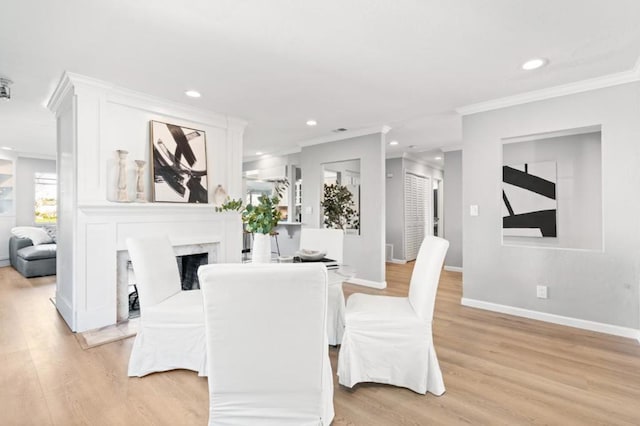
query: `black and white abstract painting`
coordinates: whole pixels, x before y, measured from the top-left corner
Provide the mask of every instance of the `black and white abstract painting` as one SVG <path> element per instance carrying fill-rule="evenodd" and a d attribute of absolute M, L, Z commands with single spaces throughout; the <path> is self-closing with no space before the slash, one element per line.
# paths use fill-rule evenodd
<path fill-rule="evenodd" d="M 206 145 L 205 132 L 173 124 L 151 121 L 150 128 L 152 155 L 153 191 L 153 201 L 160 202 L 193 203 L 208 203 Z"/>
<path fill-rule="evenodd" d="M 556 162 L 537 162 L 518 165 L 511 165 L 503 166 L 503 236 L 533 237 L 557 237 L 556 222 L 557 203 L 556 194 L 557 175 L 556 170 Z"/>

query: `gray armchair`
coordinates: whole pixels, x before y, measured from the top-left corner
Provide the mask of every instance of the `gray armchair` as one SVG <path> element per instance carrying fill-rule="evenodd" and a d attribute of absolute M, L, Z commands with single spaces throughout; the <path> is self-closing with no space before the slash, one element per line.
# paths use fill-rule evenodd
<path fill-rule="evenodd" d="M 9 243 L 10 264 L 26 278 L 41 276 L 56 275 L 56 244 L 42 244 L 34 246 L 31 239 L 11 236 Z"/>

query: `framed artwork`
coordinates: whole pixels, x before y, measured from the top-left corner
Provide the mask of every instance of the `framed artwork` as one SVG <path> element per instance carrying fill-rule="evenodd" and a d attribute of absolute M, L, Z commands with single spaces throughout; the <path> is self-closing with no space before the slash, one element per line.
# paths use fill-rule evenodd
<path fill-rule="evenodd" d="M 152 184 L 152 196 L 154 202 L 197 203 L 208 203 L 206 143 L 205 132 L 177 125 L 155 121 L 150 121 L 151 159 L 153 179 Z"/>
<path fill-rule="evenodd" d="M 503 166 L 503 236 L 535 237 L 557 237 L 556 220 L 557 205 L 556 190 L 557 175 L 556 168 L 556 162 L 542 162 Z"/>

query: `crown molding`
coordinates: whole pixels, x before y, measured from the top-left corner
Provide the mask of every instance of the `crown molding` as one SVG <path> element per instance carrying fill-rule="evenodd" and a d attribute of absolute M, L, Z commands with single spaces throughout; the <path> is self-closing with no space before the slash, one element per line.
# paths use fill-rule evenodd
<path fill-rule="evenodd" d="M 298 145 L 287 149 L 276 150 L 272 152 L 268 152 L 264 154 L 260 155 L 251 155 L 243 156 L 243 163 L 255 161 L 262 159 L 264 155 L 268 155 L 270 157 L 278 157 L 285 156 L 293 154 L 301 153 L 301 149 Z"/>
<path fill-rule="evenodd" d="M 35 159 L 48 160 L 54 160 L 54 162 L 57 158 L 58 157 L 54 154 L 48 154 L 38 153 L 28 152 L 18 151 L 17 153 L 17 157 L 18 159 L 23 158 Z"/>
<path fill-rule="evenodd" d="M 164 115 L 175 116 L 174 111 L 178 111 L 182 119 L 189 117 L 191 121 L 242 131 L 247 126 L 248 122 L 242 119 L 191 106 L 186 104 L 166 99 L 129 89 L 101 80 L 71 72 L 65 71 L 52 95 L 47 103 L 47 108 L 55 113 L 70 91 L 96 91 L 106 93 L 105 97 L 109 102 L 122 105 L 139 107 Z"/>
<path fill-rule="evenodd" d="M 443 152 L 460 151 L 463 149 L 463 145 L 459 144 L 457 145 L 446 146 L 440 147 L 440 150 Z"/>
<path fill-rule="evenodd" d="M 463 116 L 529 103 L 584 92 L 640 81 L 640 59 L 639 57 L 633 68 L 629 70 L 566 84 L 505 97 L 460 107 L 456 109 L 457 113 Z"/>
<path fill-rule="evenodd" d="M 348 139 L 356 137 L 364 136 L 373 134 L 378 133 L 387 134 L 391 130 L 391 126 L 386 125 L 344 132 L 332 135 L 328 135 L 304 141 L 298 143 L 298 146 L 305 147 Z"/>

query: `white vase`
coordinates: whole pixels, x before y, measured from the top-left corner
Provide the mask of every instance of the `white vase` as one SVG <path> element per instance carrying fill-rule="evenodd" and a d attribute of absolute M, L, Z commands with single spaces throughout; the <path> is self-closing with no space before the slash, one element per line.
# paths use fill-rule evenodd
<path fill-rule="evenodd" d="M 271 263 L 271 238 L 269 234 L 255 233 L 253 235 L 252 259 L 252 263 Z"/>

